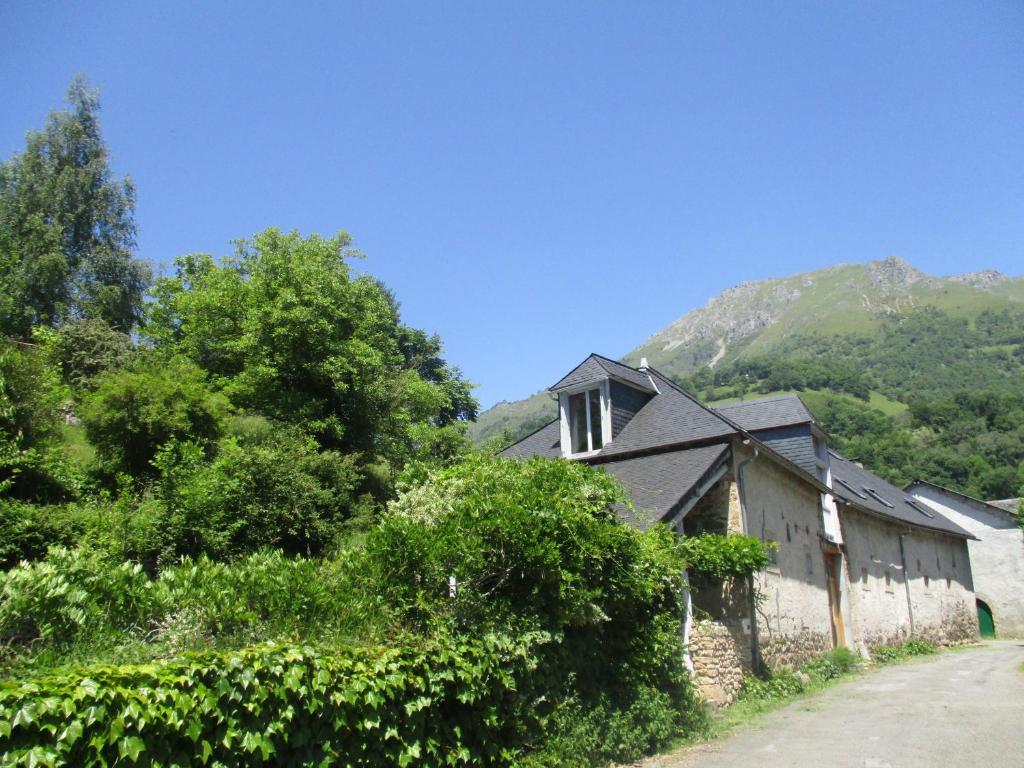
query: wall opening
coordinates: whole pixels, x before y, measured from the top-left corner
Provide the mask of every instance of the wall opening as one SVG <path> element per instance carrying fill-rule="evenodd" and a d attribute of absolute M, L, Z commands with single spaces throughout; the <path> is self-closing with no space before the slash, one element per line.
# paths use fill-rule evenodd
<path fill-rule="evenodd" d="M 993 615 L 991 610 L 987 603 L 980 599 L 976 599 L 978 617 L 979 633 L 982 638 L 994 638 L 996 635 Z"/>

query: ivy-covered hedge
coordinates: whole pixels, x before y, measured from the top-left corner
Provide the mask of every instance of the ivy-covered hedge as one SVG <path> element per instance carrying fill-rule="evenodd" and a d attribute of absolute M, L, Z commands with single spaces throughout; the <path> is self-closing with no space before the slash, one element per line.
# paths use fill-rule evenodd
<path fill-rule="evenodd" d="M 309 647 L 268 644 L 232 652 L 195 655 L 178 660 L 139 665 L 82 667 L 0 687 L 0 766 L 191 765 L 385 766 L 504 765 L 515 759 L 528 733 L 543 730 L 542 692 L 536 688 L 534 649 L 550 640 L 542 634 L 514 639 L 490 636 L 476 642 L 428 642 L 417 648 L 351 648 L 321 652 Z"/>

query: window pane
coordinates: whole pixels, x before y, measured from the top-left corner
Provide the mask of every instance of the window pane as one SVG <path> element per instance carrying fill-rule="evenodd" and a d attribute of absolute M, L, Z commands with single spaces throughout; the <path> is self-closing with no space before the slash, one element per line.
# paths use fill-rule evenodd
<path fill-rule="evenodd" d="M 569 396 L 569 420 L 571 433 L 572 453 L 579 453 L 588 451 L 587 438 L 586 407 L 585 393 L 580 393 Z"/>
<path fill-rule="evenodd" d="M 592 450 L 596 450 L 601 448 L 603 444 L 602 439 L 602 425 L 600 401 L 600 395 L 599 390 L 595 389 L 588 392 L 590 400 L 590 420 L 592 444 Z"/>

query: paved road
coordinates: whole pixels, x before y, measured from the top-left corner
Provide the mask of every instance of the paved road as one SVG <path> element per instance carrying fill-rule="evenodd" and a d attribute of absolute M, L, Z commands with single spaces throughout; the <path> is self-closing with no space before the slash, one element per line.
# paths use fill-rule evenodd
<path fill-rule="evenodd" d="M 948 652 L 873 671 L 771 713 L 727 738 L 643 763 L 648 768 L 786 768 L 794 767 L 851 768 L 957 768 L 961 767 L 1024 768 L 1024 671 L 1024 641 L 994 641 L 978 647 Z"/>

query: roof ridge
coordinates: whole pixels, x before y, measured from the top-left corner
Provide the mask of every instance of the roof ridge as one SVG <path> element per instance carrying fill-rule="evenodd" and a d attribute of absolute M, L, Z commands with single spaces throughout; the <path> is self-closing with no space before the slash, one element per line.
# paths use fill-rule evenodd
<path fill-rule="evenodd" d="M 652 373 L 658 376 L 658 378 L 666 383 L 672 388 L 702 409 L 719 419 L 739 433 L 753 437 L 747 431 L 731 420 L 716 411 L 711 407 L 702 403 L 694 396 L 678 385 L 654 367 L 647 367 L 648 375 Z"/>
<path fill-rule="evenodd" d="M 720 405 L 708 406 L 714 408 L 726 408 L 765 402 L 789 399 L 795 399 L 803 402 L 797 393 L 789 393 L 791 394 L 776 395 L 759 398 L 755 398 L 747 400 L 742 400 L 732 403 L 727 403 Z"/>

